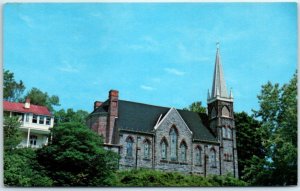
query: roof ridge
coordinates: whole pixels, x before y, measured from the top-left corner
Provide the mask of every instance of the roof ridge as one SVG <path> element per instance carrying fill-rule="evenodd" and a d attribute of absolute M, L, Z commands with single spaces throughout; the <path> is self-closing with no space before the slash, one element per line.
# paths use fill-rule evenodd
<path fill-rule="evenodd" d="M 14 102 L 3 100 L 3 102 L 7 102 L 15 104 L 24 104 L 26 103 L 20 102 Z M 30 104 L 30 106 L 34 106 L 43 107 L 47 108 L 49 110 L 47 107 L 47 106 L 38 105 L 34 104 Z"/>
<path fill-rule="evenodd" d="M 162 108 L 171 109 L 172 107 L 159 106 L 150 104 L 143 103 L 131 101 L 125 100 L 120 100 L 119 98 L 119 101 L 121 101 L 133 103 L 143 105 L 149 106 Z"/>

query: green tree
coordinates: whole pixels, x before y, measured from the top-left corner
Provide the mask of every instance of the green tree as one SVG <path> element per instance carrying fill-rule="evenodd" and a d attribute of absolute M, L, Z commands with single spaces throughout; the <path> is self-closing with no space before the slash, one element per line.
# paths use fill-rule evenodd
<path fill-rule="evenodd" d="M 273 84 L 269 82 L 265 85 L 262 86 L 262 91 L 258 96 L 260 107 L 259 111 L 254 111 L 256 117 L 260 118 L 262 123 L 261 128 L 258 130 L 262 137 L 262 145 L 264 146 L 266 153 L 266 158 L 255 165 L 255 161 L 253 161 L 253 166 L 245 169 L 246 173 L 248 177 L 255 177 L 256 180 L 266 180 L 266 182 L 261 182 L 251 181 L 255 184 L 270 185 L 293 185 L 297 184 L 297 74 L 296 72 L 289 83 L 284 85 L 281 87 L 277 83 L 273 85 Z M 267 176 L 267 178 L 262 176 Z"/>
<path fill-rule="evenodd" d="M 190 105 L 189 106 L 188 108 L 183 108 L 183 110 L 186 110 L 199 113 L 206 113 L 206 108 L 202 106 L 202 103 L 198 101 L 199 102 L 194 102 Z"/>
<path fill-rule="evenodd" d="M 14 73 L 13 73 L 8 70 L 4 70 L 3 87 L 3 99 L 9 101 L 16 102 L 20 100 L 23 93 L 25 89 L 25 86 L 22 80 L 21 80 L 18 82 L 15 81 L 14 77 Z"/>
<path fill-rule="evenodd" d="M 82 110 L 72 111 L 74 110 L 70 108 L 65 111 L 66 110 L 62 109 L 58 111 L 54 112 L 55 124 L 58 125 L 62 123 L 71 122 L 78 122 L 84 125 L 86 124 L 86 119 L 89 114 L 87 111 Z"/>
<path fill-rule="evenodd" d="M 15 148 L 21 141 L 22 140 L 21 133 L 19 128 L 21 124 L 20 125 L 19 118 L 16 116 L 12 116 L 14 117 L 5 117 L 4 120 L 3 129 L 4 127 L 4 150 L 11 150 Z"/>
<path fill-rule="evenodd" d="M 23 102 L 24 102 L 26 98 L 30 98 L 31 103 L 37 105 L 46 106 L 50 111 L 54 111 L 54 106 L 60 106 L 59 99 L 59 97 L 55 95 L 49 96 L 47 92 L 43 92 L 37 88 L 34 87 L 29 91 L 27 93 L 24 97 L 22 101 Z"/>
<path fill-rule="evenodd" d="M 54 186 L 104 186 L 109 184 L 110 177 L 117 168 L 118 160 L 117 154 L 112 151 L 107 151 L 103 149 L 103 145 L 102 138 L 97 134 L 82 124 L 72 122 L 70 123 L 64 123 L 52 129 L 52 137 L 53 137 L 48 146 L 44 147 L 38 151 L 38 160 L 41 165 L 45 167 L 49 175 L 54 181 Z"/>
<path fill-rule="evenodd" d="M 262 138 L 260 133 L 259 132 L 261 125 L 259 121 L 254 118 L 254 116 L 249 116 L 246 112 L 243 112 L 239 113 L 234 113 L 236 131 L 236 135 L 238 160 L 238 164 L 239 176 L 242 180 L 246 181 L 250 181 L 253 179 L 250 177 L 245 178 L 244 169 L 251 166 L 253 164 L 252 157 L 255 156 L 259 159 L 264 159 L 265 157 L 265 152 L 264 148 L 262 144 Z M 250 180 L 246 179 L 249 178 Z"/>
<path fill-rule="evenodd" d="M 16 149 L 9 151 L 4 152 L 4 185 L 7 186 L 20 187 L 45 186 L 52 186 L 53 181 L 45 174 L 45 170 L 39 165 L 36 159 L 36 153 L 33 149 L 29 148 L 24 148 L 22 149 Z"/>

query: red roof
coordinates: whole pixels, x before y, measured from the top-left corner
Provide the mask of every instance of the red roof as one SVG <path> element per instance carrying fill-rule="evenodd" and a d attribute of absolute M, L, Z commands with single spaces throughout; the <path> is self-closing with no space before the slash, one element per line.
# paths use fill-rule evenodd
<path fill-rule="evenodd" d="M 24 107 L 24 103 L 17 103 L 13 102 L 3 101 L 4 112 L 5 111 L 10 111 L 24 113 L 31 113 L 39 115 L 44 115 L 51 116 L 51 114 L 46 106 L 41 106 L 30 104 L 30 108 L 26 108 Z"/>

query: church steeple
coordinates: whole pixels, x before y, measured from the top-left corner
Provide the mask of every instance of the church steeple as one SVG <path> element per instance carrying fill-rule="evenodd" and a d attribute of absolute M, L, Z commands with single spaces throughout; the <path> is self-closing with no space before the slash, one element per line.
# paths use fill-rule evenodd
<path fill-rule="evenodd" d="M 210 99 L 221 98 L 230 99 L 230 97 L 228 95 L 226 85 L 224 78 L 223 70 L 221 62 L 220 53 L 219 43 L 217 43 L 217 49 L 216 53 L 215 66 L 214 71 L 212 88 L 211 93 Z"/>
<path fill-rule="evenodd" d="M 215 65 L 213 76 L 213 82 L 211 91 L 211 95 L 208 95 L 207 104 L 207 112 L 209 120 L 209 126 L 211 130 L 214 134 L 220 143 L 219 157 L 220 161 L 220 175 L 231 173 L 236 177 L 238 177 L 237 155 L 236 146 L 236 136 L 234 116 L 234 112 L 233 103 L 234 105 L 232 89 L 230 90 L 230 94 L 228 95 L 221 62 L 220 55 L 219 43 L 217 43 L 217 47 Z"/>

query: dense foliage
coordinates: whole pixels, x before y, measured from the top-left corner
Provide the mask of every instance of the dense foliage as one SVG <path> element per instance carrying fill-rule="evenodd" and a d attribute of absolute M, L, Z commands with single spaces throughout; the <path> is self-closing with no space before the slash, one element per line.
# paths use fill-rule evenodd
<path fill-rule="evenodd" d="M 249 181 L 244 176 L 244 170 L 246 167 L 250 167 L 252 164 L 251 160 L 254 156 L 258 158 L 263 159 L 265 156 L 265 150 L 262 144 L 262 137 L 260 133 L 259 132 L 261 125 L 261 123 L 252 116 L 250 116 L 246 113 L 244 112 L 240 112 L 242 113 L 234 113 L 236 133 L 237 150 L 238 160 L 238 169 L 239 173 L 238 173 L 240 178 L 245 181 Z"/>
<path fill-rule="evenodd" d="M 175 172 L 165 172 L 152 170 L 140 169 L 138 170 L 117 171 L 116 175 L 116 179 L 111 183 L 115 186 L 245 186 L 248 184 L 235 178 L 231 176 L 219 176 L 217 175 L 205 177 L 197 175 L 186 175 L 181 173 Z"/>
<path fill-rule="evenodd" d="M 20 123 L 18 119 L 18 117 L 9 117 L 5 116 L 4 119 L 3 129 L 4 135 L 4 150 L 11 150 L 15 148 L 21 141 L 22 140 L 20 131 L 19 126 L 20 128 Z"/>
<path fill-rule="evenodd" d="M 89 114 L 87 111 L 82 110 L 72 111 L 74 110 L 70 108 L 65 111 L 66 110 L 62 109 L 54 112 L 55 125 L 58 125 L 62 123 L 71 122 L 77 122 L 82 124 L 86 124 L 86 119 Z"/>
<path fill-rule="evenodd" d="M 14 101 L 12 102 L 19 101 L 21 98 L 21 96 L 25 89 L 25 86 L 21 79 L 19 82 L 15 81 L 14 77 L 14 73 L 13 73 L 8 70 L 4 70 L 3 77 L 3 99 L 9 101 Z"/>
<path fill-rule="evenodd" d="M 202 104 L 199 100 L 198 102 L 194 102 L 186 108 L 183 108 L 183 110 L 186 110 L 199 113 L 206 113 L 206 108 L 202 106 Z"/>
<path fill-rule="evenodd" d="M 297 72 L 288 84 L 286 84 L 281 87 L 276 83 L 274 85 L 270 82 L 263 86 L 260 95 L 258 96 L 260 107 L 259 111 L 254 111 L 256 117 L 258 117 L 261 121 L 261 127 L 258 132 L 262 138 L 262 145 L 266 153 L 266 157 L 262 158 L 255 156 L 251 159 L 251 165 L 244 171 L 246 180 L 247 178 L 252 185 L 293 185 L 297 184 Z"/>
<path fill-rule="evenodd" d="M 29 148 L 23 148 L 21 149 L 16 149 L 9 151 L 4 151 L 4 185 L 9 186 L 23 186 L 27 187 L 38 186 L 52 186 L 53 181 L 46 175 L 45 171 L 42 166 L 40 166 L 36 159 L 36 153 L 33 149 Z"/>
<path fill-rule="evenodd" d="M 30 102 L 33 104 L 37 105 L 46 106 L 50 111 L 54 111 L 54 106 L 58 106 L 60 105 L 59 101 L 59 97 L 55 95 L 49 96 L 47 92 L 43 92 L 37 88 L 32 88 L 31 90 L 27 92 L 27 93 L 21 101 L 21 102 L 25 102 L 26 97 L 27 98 L 30 98 Z"/>
<path fill-rule="evenodd" d="M 111 151 L 107 151 L 103 149 L 103 143 L 101 137 L 86 127 L 79 123 L 71 123 L 64 123 L 57 127 L 53 128 L 52 135 L 53 137 L 49 145 L 37 151 L 38 159 L 39 163 L 44 166 L 47 171 L 48 176 L 52 178 L 55 186 L 103 186 L 108 185 L 108 182 L 113 172 L 118 168 L 118 155 Z"/>

